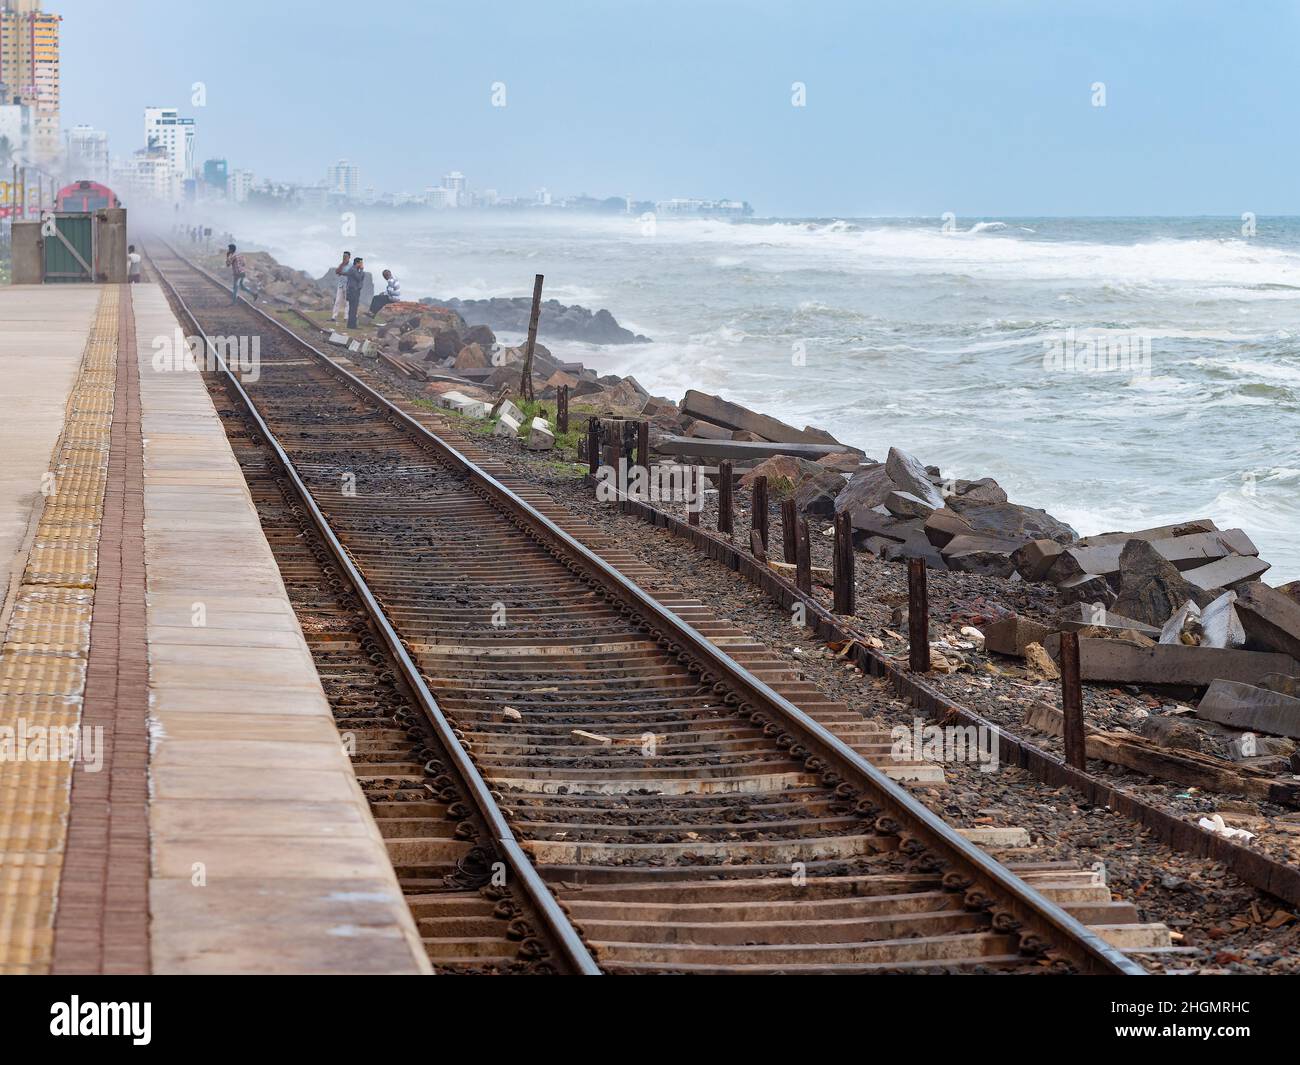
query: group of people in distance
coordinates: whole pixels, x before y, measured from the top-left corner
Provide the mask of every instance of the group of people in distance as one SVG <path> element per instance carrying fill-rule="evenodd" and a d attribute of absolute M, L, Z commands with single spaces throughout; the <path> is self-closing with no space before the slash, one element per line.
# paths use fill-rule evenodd
<path fill-rule="evenodd" d="M 336 276 L 336 291 L 331 317 L 331 322 L 337 322 L 345 304 L 347 309 L 347 328 L 356 329 L 360 301 L 366 275 L 363 257 L 353 258 L 350 252 L 344 251 L 340 263 L 333 269 Z M 241 291 L 246 293 L 252 299 L 256 299 L 256 291 L 247 281 L 247 267 L 244 257 L 239 253 L 235 244 L 230 243 L 227 250 L 226 263 L 232 274 L 232 301 L 238 302 Z M 382 276 L 386 283 L 385 291 L 375 295 L 370 304 L 369 315 L 372 320 L 388 304 L 401 301 L 401 285 L 390 269 L 384 269 Z"/>
<path fill-rule="evenodd" d="M 349 329 L 356 329 L 360 299 L 365 280 L 364 258 L 360 257 L 353 258 L 349 251 L 344 251 L 340 263 L 333 269 L 336 276 L 336 292 L 330 321 L 336 322 L 345 304 L 347 308 L 347 325 Z M 385 269 L 381 274 L 386 283 L 386 291 L 375 295 L 370 304 L 369 315 L 372 320 L 387 304 L 401 301 L 401 286 L 391 270 Z"/>

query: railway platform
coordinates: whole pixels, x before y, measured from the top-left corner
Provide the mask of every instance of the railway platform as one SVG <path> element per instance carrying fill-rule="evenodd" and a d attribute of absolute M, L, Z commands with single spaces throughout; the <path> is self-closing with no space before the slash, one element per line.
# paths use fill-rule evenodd
<path fill-rule="evenodd" d="M 178 334 L 179 326 L 157 285 L 0 287 L 0 456 L 0 854 L 0 974 L 267 973 L 429 973 L 430 966 L 378 829 L 361 792 L 244 479 L 199 373 L 155 365 L 155 354 Z"/>

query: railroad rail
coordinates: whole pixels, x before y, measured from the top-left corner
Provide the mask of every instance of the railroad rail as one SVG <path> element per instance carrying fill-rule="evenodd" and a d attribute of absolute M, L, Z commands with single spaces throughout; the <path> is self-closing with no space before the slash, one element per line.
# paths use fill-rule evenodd
<path fill-rule="evenodd" d="M 259 373 L 240 376 L 207 341 L 220 374 L 328 552 L 328 568 L 346 583 L 434 740 L 391 770 L 415 789 L 428 778 L 449 804 L 473 807 L 456 843 L 491 851 L 534 934 L 527 941 L 552 951 L 558 969 L 574 972 L 908 972 L 1057 967 L 1087 973 L 1141 974 L 1144 970 L 1066 910 L 943 822 L 815 715 L 815 697 L 754 645 L 718 646 L 707 638 L 708 608 L 677 595 L 652 596 L 633 580 L 636 566 L 594 552 L 542 510 L 537 499 L 463 453 L 256 306 L 233 303 L 223 283 L 160 242 L 150 242 L 150 259 L 181 316 L 201 336 L 259 336 Z M 392 853 L 420 843 L 389 837 Z"/>

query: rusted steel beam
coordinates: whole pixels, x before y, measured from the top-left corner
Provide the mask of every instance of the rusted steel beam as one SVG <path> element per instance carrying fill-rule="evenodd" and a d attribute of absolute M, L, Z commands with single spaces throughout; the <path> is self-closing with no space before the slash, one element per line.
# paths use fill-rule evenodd
<path fill-rule="evenodd" d="M 637 424 L 637 464 L 648 471 L 650 466 L 649 447 L 649 422 L 641 419 Z"/>
<path fill-rule="evenodd" d="M 855 611 L 855 561 L 853 543 L 853 530 L 850 511 L 846 510 L 836 516 L 833 564 L 834 612 L 843 615 L 853 615 Z"/>
<path fill-rule="evenodd" d="M 916 673 L 929 673 L 931 666 L 929 631 L 929 610 L 926 566 L 924 559 L 908 559 L 910 669 Z"/>
<path fill-rule="evenodd" d="M 587 449 L 589 472 L 592 476 L 596 474 L 600 465 L 600 453 L 601 449 L 599 420 L 595 417 L 591 417 L 588 422 L 587 435 Z"/>
<path fill-rule="evenodd" d="M 795 501 L 791 498 L 782 501 L 781 508 L 782 522 L 783 560 L 788 564 L 796 564 L 797 556 L 797 513 Z"/>
<path fill-rule="evenodd" d="M 728 536 L 733 535 L 734 529 L 732 464 L 728 461 L 724 461 L 719 464 L 719 502 L 718 531 Z"/>
<path fill-rule="evenodd" d="M 796 568 L 796 587 L 805 594 L 811 593 L 812 584 L 811 563 L 811 544 L 807 518 L 800 517 L 797 521 Z"/>
<path fill-rule="evenodd" d="M 700 517 L 703 506 L 704 490 L 704 478 L 701 468 L 697 466 L 688 466 L 686 475 L 690 489 L 687 494 L 687 520 L 689 526 L 697 528 L 700 524 Z"/>
<path fill-rule="evenodd" d="M 569 385 L 562 384 L 558 387 L 556 402 L 557 410 L 556 421 L 558 434 L 564 434 L 569 431 Z"/>
<path fill-rule="evenodd" d="M 1077 632 L 1062 632 L 1060 638 L 1060 667 L 1064 724 L 1063 738 L 1066 764 L 1081 770 L 1086 770 L 1086 746 L 1079 650 L 1079 638 Z"/>

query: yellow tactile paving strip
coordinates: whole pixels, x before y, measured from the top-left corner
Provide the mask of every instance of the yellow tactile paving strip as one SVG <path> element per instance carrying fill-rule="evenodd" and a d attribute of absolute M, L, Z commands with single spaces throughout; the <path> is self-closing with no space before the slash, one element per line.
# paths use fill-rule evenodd
<path fill-rule="evenodd" d="M 0 648 L 0 743 L 10 743 L 0 762 L 0 974 L 37 974 L 49 971 L 53 939 L 53 925 L 66 831 L 73 764 L 45 753 L 39 760 L 15 760 L 19 754 L 42 754 L 30 737 L 50 734 L 50 730 L 78 726 L 88 650 L 98 540 L 107 473 L 116 366 L 119 298 L 116 287 L 102 290 L 56 454 L 42 516 Z"/>

